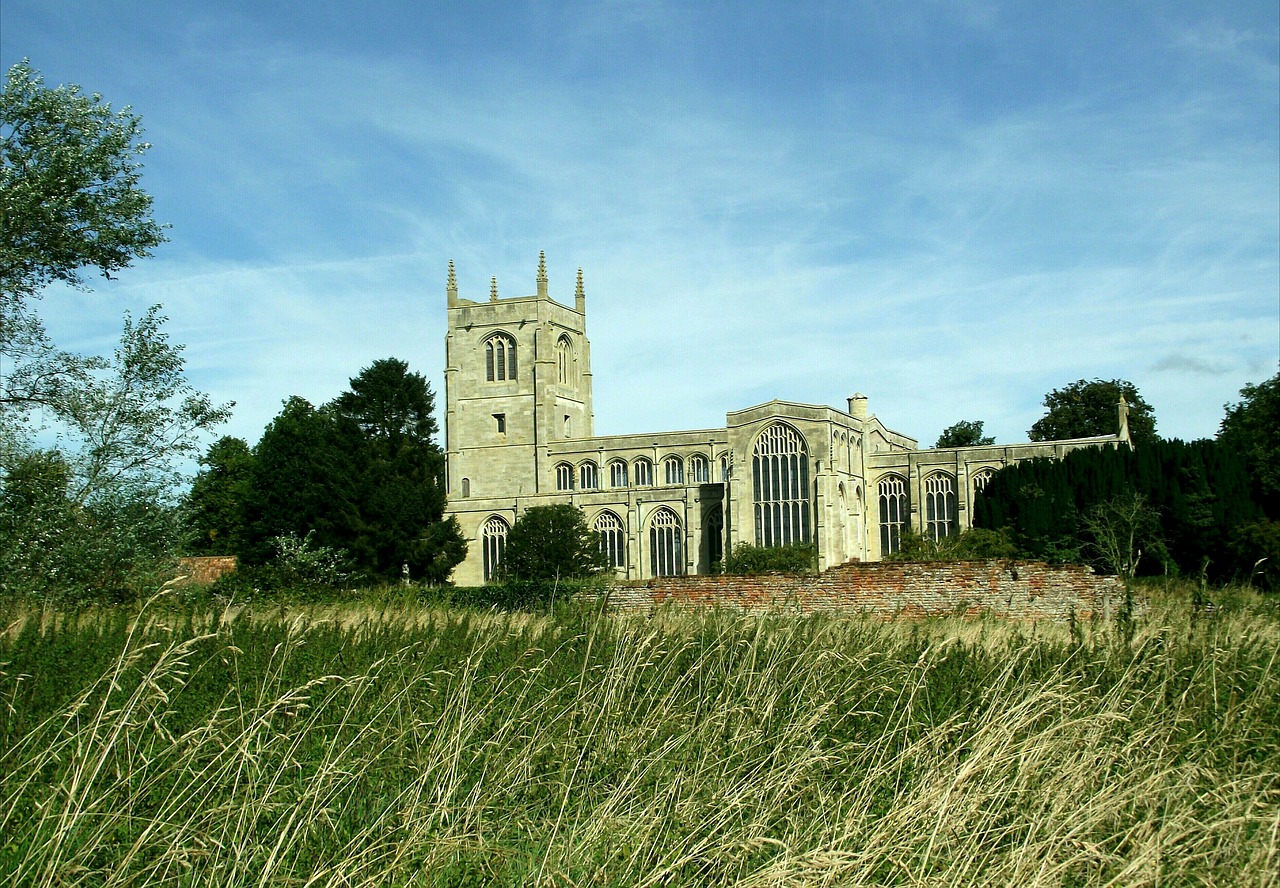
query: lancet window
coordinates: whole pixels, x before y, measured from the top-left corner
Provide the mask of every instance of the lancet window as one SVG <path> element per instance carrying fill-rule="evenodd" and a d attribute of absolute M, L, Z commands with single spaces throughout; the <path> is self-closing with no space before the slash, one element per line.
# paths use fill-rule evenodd
<path fill-rule="evenodd" d="M 557 371 L 557 380 L 560 385 L 572 387 L 577 386 L 576 360 L 573 345 L 568 336 L 563 335 L 558 339 L 556 349 Z"/>
<path fill-rule="evenodd" d="M 621 520 L 618 515 L 610 511 L 603 511 L 597 517 L 594 523 L 594 528 L 599 537 L 601 550 L 604 555 L 609 566 L 613 568 L 626 568 L 626 552 L 624 528 Z"/>
<path fill-rule="evenodd" d="M 684 573 L 683 545 L 683 534 L 679 517 L 669 509 L 661 508 L 654 515 L 650 524 L 650 541 L 651 571 L 653 576 L 676 576 Z"/>
<path fill-rule="evenodd" d="M 481 539 L 483 554 L 483 574 L 485 582 L 491 582 L 497 579 L 499 567 L 503 558 L 509 526 L 505 520 L 498 516 L 491 516 L 482 527 Z"/>
<path fill-rule="evenodd" d="M 505 333 L 498 333 L 488 338 L 485 343 L 486 377 L 488 381 L 496 381 L 515 380 L 517 376 L 517 347 L 514 339 Z"/>
<path fill-rule="evenodd" d="M 593 461 L 588 461 L 581 464 L 579 468 L 579 476 L 580 486 L 582 490 L 597 489 L 599 486 L 599 472 L 597 464 Z"/>
<path fill-rule="evenodd" d="M 908 499 L 905 479 L 896 475 L 883 478 L 878 484 L 881 557 L 887 556 L 900 550 L 903 529 L 907 520 Z"/>
<path fill-rule="evenodd" d="M 809 542 L 811 531 L 809 477 L 807 449 L 804 439 L 795 429 L 781 422 L 768 427 L 757 441 L 753 453 L 753 487 L 757 546 L 769 547 Z"/>
<path fill-rule="evenodd" d="M 955 530 L 957 517 L 954 476 L 939 472 L 926 477 L 924 481 L 924 493 L 926 517 L 925 530 L 926 536 L 935 541 L 951 535 Z"/>

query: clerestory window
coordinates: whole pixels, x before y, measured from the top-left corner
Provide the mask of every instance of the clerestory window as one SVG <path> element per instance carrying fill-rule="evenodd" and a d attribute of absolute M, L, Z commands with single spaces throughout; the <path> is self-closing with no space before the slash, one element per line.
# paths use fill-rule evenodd
<path fill-rule="evenodd" d="M 572 465 L 565 463 L 556 464 L 556 489 L 559 491 L 573 490 L 574 472 Z"/>
<path fill-rule="evenodd" d="M 614 460 L 609 463 L 610 486 L 614 488 L 624 488 L 628 486 L 628 468 L 626 462 L 622 460 Z"/>
<path fill-rule="evenodd" d="M 653 483 L 653 466 L 651 461 L 646 458 L 638 458 L 633 465 L 633 477 L 635 486 L 651 486 Z"/>
<path fill-rule="evenodd" d="M 709 463 L 708 459 L 704 456 L 700 454 L 695 454 L 688 459 L 688 469 L 693 483 L 704 484 L 710 482 Z"/>
<path fill-rule="evenodd" d="M 582 464 L 579 469 L 580 486 L 582 490 L 597 489 L 599 486 L 599 472 L 597 464 L 592 461 L 587 461 Z"/>
<path fill-rule="evenodd" d="M 682 485 L 684 482 L 684 470 L 683 463 L 679 457 L 672 456 L 665 459 L 664 462 L 665 484 L 670 485 Z"/>

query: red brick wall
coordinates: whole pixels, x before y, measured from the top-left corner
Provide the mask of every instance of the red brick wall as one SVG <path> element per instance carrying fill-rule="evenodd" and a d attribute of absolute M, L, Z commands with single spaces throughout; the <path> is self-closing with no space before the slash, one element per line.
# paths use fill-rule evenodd
<path fill-rule="evenodd" d="M 1123 586 L 1117 578 L 1096 575 L 1086 567 L 1028 562 L 990 561 L 982 562 L 869 563 L 843 565 L 815 576 L 697 576 L 660 578 L 637 584 L 618 584 L 609 589 L 611 604 L 622 609 L 646 609 L 659 604 L 732 606 L 751 612 L 788 611 L 805 614 L 820 612 L 862 613 L 880 618 L 986 614 L 1016 620 L 1066 620 L 1073 611 L 1078 619 L 1109 616 L 1123 599 Z"/>
<path fill-rule="evenodd" d="M 179 559 L 180 569 L 180 575 L 185 575 L 184 583 L 198 585 L 210 585 L 223 575 L 234 571 L 237 566 L 236 556 L 230 556 L 214 556 L 184 557 Z"/>

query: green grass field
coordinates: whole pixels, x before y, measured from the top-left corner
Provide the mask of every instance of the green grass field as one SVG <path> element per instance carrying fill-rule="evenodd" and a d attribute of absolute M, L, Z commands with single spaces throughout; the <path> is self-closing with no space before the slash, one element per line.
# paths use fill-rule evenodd
<path fill-rule="evenodd" d="M 1275 603 L 1240 593 L 1197 620 L 1183 594 L 1155 600 L 1128 642 L 1109 626 L 1023 626 L 989 621 L 888 624 L 836 618 L 749 618 L 725 612 L 665 612 L 625 617 L 572 608 L 545 615 L 487 613 L 404 602 L 228 612 L 161 599 L 142 610 L 42 611 L 18 600 L 0 606 L 7 631 L 0 639 L 0 884 L 25 885 L 787 886 L 792 885 L 1276 885 L 1280 880 L 1280 623 Z"/>

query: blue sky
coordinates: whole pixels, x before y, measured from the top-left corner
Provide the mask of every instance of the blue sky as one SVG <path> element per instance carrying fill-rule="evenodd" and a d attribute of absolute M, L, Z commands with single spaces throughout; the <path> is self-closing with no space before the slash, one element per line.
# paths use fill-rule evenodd
<path fill-rule="evenodd" d="M 124 313 L 162 302 L 197 387 L 238 406 L 225 431 L 253 441 L 290 394 L 327 402 L 372 360 L 395 355 L 442 388 L 445 272 L 452 257 L 463 297 L 486 299 L 491 275 L 504 296 L 532 294 L 539 250 L 546 250 L 552 297 L 571 301 L 576 268 L 584 268 L 595 387 L 596 432 L 608 434 L 722 426 L 725 412 L 776 398 L 840 406 L 858 390 L 887 425 L 930 444 L 948 424 L 979 418 L 1001 443 L 1025 440 L 1046 392 L 1081 378 L 1128 378 L 1154 407 L 1162 435 L 1209 437 L 1243 384 L 1271 377 L 1280 361 L 1280 7 L 1275 3 L 612 3 L 556 4 L 66 2 L 7 0 L 0 7 L 0 59 L 6 67 L 26 56 L 50 84 L 74 82 L 140 114 L 150 143 L 144 181 L 171 241 L 113 281 L 96 280 L 90 293 L 51 288 L 39 307 L 59 345 L 83 351 L 109 351 Z"/>

